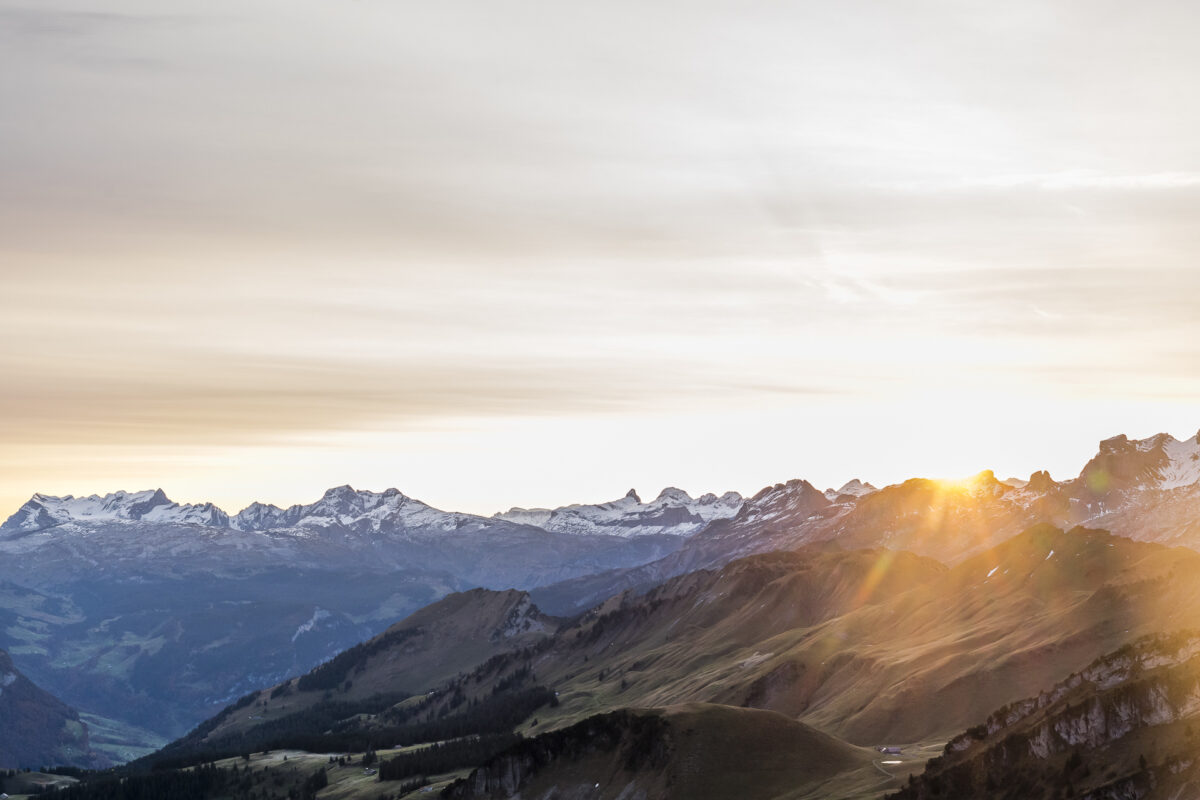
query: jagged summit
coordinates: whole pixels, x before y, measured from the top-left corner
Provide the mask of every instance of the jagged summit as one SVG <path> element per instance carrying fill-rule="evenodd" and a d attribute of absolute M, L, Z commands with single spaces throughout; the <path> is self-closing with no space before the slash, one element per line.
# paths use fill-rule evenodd
<path fill-rule="evenodd" d="M 313 527 L 340 526 L 355 529 L 378 531 L 393 529 L 401 525 L 437 525 L 446 521 L 440 518 L 457 516 L 433 508 L 392 488 L 379 492 L 355 489 L 348 484 L 327 489 L 317 502 L 309 504 L 297 504 L 284 509 L 268 504 L 254 503 L 232 518 L 232 526 L 238 530 L 257 531 L 290 528 L 298 526 Z"/>
<path fill-rule="evenodd" d="M 691 535 L 715 520 L 734 517 L 742 507 L 744 500 L 737 492 L 729 492 L 719 496 L 709 493 L 693 499 L 686 491 L 673 487 L 666 487 L 651 501 L 645 504 L 633 488 L 619 500 L 597 504 L 575 504 L 554 509 L 538 508 L 528 509 L 515 507 L 506 512 L 496 514 L 493 518 L 540 527 L 555 532 L 617 535 L 625 538 L 651 534 Z"/>
<path fill-rule="evenodd" d="M 835 501 L 844 496 L 855 499 L 879 490 L 869 482 L 864 482 L 856 478 L 847 482 L 837 489 L 829 488 L 824 493 L 825 497 L 831 501 Z"/>
<path fill-rule="evenodd" d="M 179 504 L 170 500 L 160 488 L 135 492 L 119 491 L 104 495 L 93 495 L 77 498 L 71 495 L 59 497 L 36 493 L 0 527 L 2 532 L 30 533 L 68 523 L 123 523 L 134 522 L 195 524 L 216 527 L 229 527 L 229 516 L 211 503 L 195 504 Z"/>
<path fill-rule="evenodd" d="M 1160 433 L 1142 440 L 1132 440 L 1123 434 L 1100 441 L 1098 454 L 1088 462 L 1080 473 L 1079 480 L 1095 494 L 1103 495 L 1113 491 L 1124 491 L 1134 489 L 1156 489 L 1166 491 L 1192 486 L 1200 482 L 1200 434 L 1181 441 L 1169 434 Z"/>
<path fill-rule="evenodd" d="M 248 532 L 342 528 L 362 532 L 386 533 L 419 528 L 445 531 L 456 530 L 469 523 L 486 524 L 488 518 L 437 509 L 392 488 L 377 493 L 344 485 L 327 489 L 316 502 L 282 507 L 256 501 L 232 516 L 210 503 L 182 505 L 171 501 L 161 489 L 77 498 L 36 494 L 1 527 L 0 531 L 27 534 L 67 524 L 98 524 L 144 522 L 181 525 L 194 525 Z M 715 519 L 731 517 L 741 508 L 743 498 L 735 492 L 692 498 L 686 491 L 668 486 L 653 500 L 644 503 L 633 488 L 619 500 L 593 505 L 574 505 L 556 509 L 512 509 L 490 519 L 521 525 L 530 525 L 557 532 L 627 536 L 662 533 L 687 536 Z"/>
<path fill-rule="evenodd" d="M 1033 472 L 1024 487 L 1031 492 L 1042 494 L 1052 490 L 1056 485 L 1048 471 L 1042 470 Z"/>
<path fill-rule="evenodd" d="M 800 496 L 809 496 L 814 494 L 824 497 L 823 493 L 816 489 L 809 481 L 801 479 L 791 479 L 783 483 L 780 483 L 765 487 L 753 496 L 751 500 L 757 502 L 776 500 L 783 497 Z"/>
<path fill-rule="evenodd" d="M 256 502 L 232 517 L 213 503 L 181 504 L 171 501 L 161 489 L 133 492 L 119 491 L 107 495 L 76 498 L 72 496 L 56 497 L 37 493 L 0 527 L 2 532 L 28 534 L 67 524 L 87 525 L 133 523 L 137 522 L 170 525 L 190 525 L 242 531 L 263 531 L 296 528 L 322 528 L 338 526 L 361 531 L 390 531 L 413 527 L 453 529 L 474 516 L 437 510 L 392 488 L 376 493 L 343 485 L 326 490 L 318 501 L 308 504 L 299 504 L 283 509 L 273 505 Z"/>

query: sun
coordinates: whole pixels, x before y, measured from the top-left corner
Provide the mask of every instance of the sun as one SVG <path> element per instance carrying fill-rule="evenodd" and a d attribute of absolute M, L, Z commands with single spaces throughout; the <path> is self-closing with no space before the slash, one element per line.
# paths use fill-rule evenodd
<path fill-rule="evenodd" d="M 996 482 L 995 474 L 990 470 L 985 470 L 968 477 L 953 479 L 946 478 L 934 479 L 934 482 L 941 491 L 948 493 L 958 493 L 973 492 Z"/>

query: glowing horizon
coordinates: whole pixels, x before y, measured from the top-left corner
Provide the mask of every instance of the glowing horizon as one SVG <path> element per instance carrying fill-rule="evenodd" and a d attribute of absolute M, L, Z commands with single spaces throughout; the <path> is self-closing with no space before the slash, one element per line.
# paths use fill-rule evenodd
<path fill-rule="evenodd" d="M 796 477 L 826 489 L 856 477 L 880 486 L 914 477 L 1076 475 L 1103 437 L 1190 436 L 1200 425 L 1200 274 L 1194 218 L 1200 194 L 1200 117 L 1185 103 L 1200 57 L 1193 45 L 1200 9 L 1159 2 L 1126 11 L 1029 2 L 938 7 L 866 2 L 775 5 L 626 3 L 575 9 L 524 2 L 466 9 L 410 3 L 214 3 L 117 0 L 100 13 L 72 1 L 0 2 L 0 86 L 10 124 L 0 126 L 0 517 L 37 492 L 74 495 L 162 487 L 177 502 L 212 501 L 233 512 L 253 501 L 305 504 L 333 485 L 398 489 L 438 507 L 477 513 L 613 499 L 629 488 L 748 493 Z"/>

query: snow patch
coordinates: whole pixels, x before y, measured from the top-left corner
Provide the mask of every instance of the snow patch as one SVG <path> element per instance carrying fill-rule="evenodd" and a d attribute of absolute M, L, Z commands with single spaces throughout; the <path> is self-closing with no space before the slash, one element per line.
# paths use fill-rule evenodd
<path fill-rule="evenodd" d="M 301 635 L 314 631 L 321 621 L 332 616 L 331 612 L 317 607 L 310 619 L 298 627 L 291 640 L 294 643 Z"/>
<path fill-rule="evenodd" d="M 136 492 L 119 491 L 101 496 L 93 495 L 78 498 L 68 495 L 63 497 L 35 494 L 3 525 L 4 529 L 30 533 L 70 523 L 128 523 L 141 521 L 168 524 L 182 524 L 227 527 L 229 519 L 226 513 L 210 503 L 195 505 L 173 503 L 161 489 Z"/>
<path fill-rule="evenodd" d="M 860 480 L 856 478 L 849 481 L 836 490 L 831 488 L 826 490 L 823 494 L 831 502 L 844 495 L 860 498 L 879 490 L 871 484 Z"/>
<path fill-rule="evenodd" d="M 1181 442 L 1169 436 L 1163 444 L 1163 449 L 1170 462 L 1162 471 L 1162 478 L 1158 488 L 1166 490 L 1188 487 L 1200 482 L 1200 444 L 1195 437 Z"/>
<path fill-rule="evenodd" d="M 753 655 L 739 662 L 739 666 L 743 669 L 749 668 L 757 665 L 771 658 L 774 654 L 772 651 L 764 654 L 756 651 Z"/>

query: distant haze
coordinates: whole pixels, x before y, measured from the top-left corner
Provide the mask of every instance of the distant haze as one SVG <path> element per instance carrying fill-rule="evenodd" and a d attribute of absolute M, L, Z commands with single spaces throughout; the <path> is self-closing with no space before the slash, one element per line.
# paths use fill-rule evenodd
<path fill-rule="evenodd" d="M 415 3 L 402 0 L 197 2 L 0 0 L 0 518 L 36 491 L 79 494 L 161 486 L 177 501 L 213 500 L 233 512 L 251 501 L 310 502 L 332 484 L 398 489 L 438 506 L 474 512 L 612 499 L 634 486 L 650 497 L 664 486 L 747 493 L 794 476 L 832 487 L 854 476 L 881 485 L 913 475 L 1076 473 L 1103 436 L 1193 435 L 1200 424 L 1200 93 L 1200 5 L 1176 2 L 797 2 Z"/>

